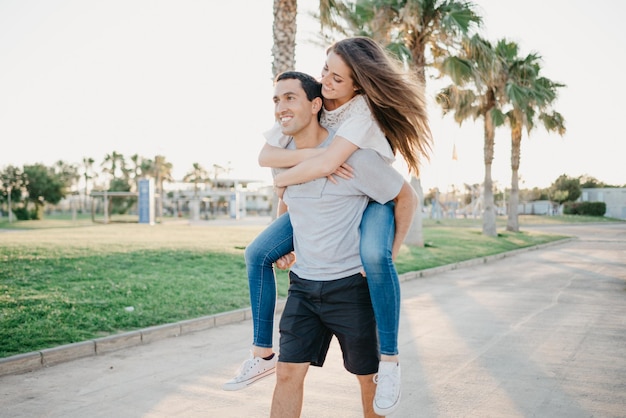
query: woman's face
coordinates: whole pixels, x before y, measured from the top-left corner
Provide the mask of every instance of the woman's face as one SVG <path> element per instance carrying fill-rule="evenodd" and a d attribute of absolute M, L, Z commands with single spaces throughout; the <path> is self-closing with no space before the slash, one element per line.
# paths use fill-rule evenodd
<path fill-rule="evenodd" d="M 338 106 L 347 102 L 355 96 L 357 88 L 353 81 L 351 71 L 342 58 L 332 51 L 328 53 L 326 63 L 322 71 L 322 94 L 324 98 L 337 101 Z"/>

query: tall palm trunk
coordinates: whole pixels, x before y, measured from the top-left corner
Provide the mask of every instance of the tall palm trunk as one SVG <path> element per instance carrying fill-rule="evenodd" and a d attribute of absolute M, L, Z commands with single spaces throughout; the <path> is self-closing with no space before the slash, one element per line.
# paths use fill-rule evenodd
<path fill-rule="evenodd" d="M 491 112 L 487 111 L 484 116 L 484 160 L 485 170 L 483 198 L 483 222 L 482 231 L 483 235 L 492 236 L 497 236 L 495 207 L 493 194 L 492 167 L 492 163 L 494 158 L 495 134 L 495 130 L 492 118 Z"/>
<path fill-rule="evenodd" d="M 418 196 L 418 203 L 411 226 L 404 241 L 405 244 L 422 247 L 424 246 L 423 231 L 423 190 L 421 184 L 421 179 L 417 176 L 411 176 L 410 184 L 412 185 Z M 425 70 L 425 45 L 416 37 L 413 42 L 414 47 L 411 51 L 413 59 L 413 67 L 415 70 L 417 78 L 421 83 L 424 89 L 426 85 Z"/>
<path fill-rule="evenodd" d="M 282 72 L 295 69 L 295 42 L 297 27 L 296 21 L 297 13 L 297 0 L 274 0 L 273 5 L 273 42 L 272 53 L 273 57 L 272 72 L 274 77 Z"/>
<path fill-rule="evenodd" d="M 519 171 L 521 151 L 522 129 L 521 123 L 512 127 L 511 133 L 512 137 L 511 160 L 511 168 L 512 172 L 511 185 L 511 192 L 509 198 L 509 204 L 506 230 L 508 231 L 519 232 L 518 212 L 519 192 Z"/>
<path fill-rule="evenodd" d="M 423 217 L 422 213 L 423 191 L 419 177 L 412 176 L 410 182 L 411 185 L 417 193 L 418 199 L 418 205 L 413 220 L 406 237 L 405 238 L 404 243 L 409 245 L 424 247 L 423 230 Z"/>
<path fill-rule="evenodd" d="M 295 41 L 297 29 L 297 25 L 296 21 L 297 15 L 297 0 L 274 0 L 273 5 L 273 41 L 272 54 L 273 56 L 272 69 L 273 78 L 284 71 L 293 70 L 295 67 L 295 49 L 296 45 Z M 276 218 L 278 205 L 278 197 L 275 192 L 272 197 L 272 219 Z"/>

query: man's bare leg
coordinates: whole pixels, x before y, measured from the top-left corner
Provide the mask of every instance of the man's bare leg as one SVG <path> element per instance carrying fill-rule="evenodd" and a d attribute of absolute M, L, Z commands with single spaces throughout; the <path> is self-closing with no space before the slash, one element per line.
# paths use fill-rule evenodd
<path fill-rule="evenodd" d="M 296 418 L 300 417 L 303 401 L 304 380 L 308 370 L 310 363 L 286 363 L 278 361 L 276 369 L 276 384 L 273 396 L 271 408 L 271 418 Z M 370 408 L 372 407 L 370 399 Z"/>
<path fill-rule="evenodd" d="M 381 416 L 376 414 L 373 409 L 373 402 L 376 389 L 376 385 L 373 380 L 374 374 L 368 375 L 357 375 L 360 384 L 361 390 L 362 403 L 363 411 L 363 416 L 366 418 L 380 418 Z"/>

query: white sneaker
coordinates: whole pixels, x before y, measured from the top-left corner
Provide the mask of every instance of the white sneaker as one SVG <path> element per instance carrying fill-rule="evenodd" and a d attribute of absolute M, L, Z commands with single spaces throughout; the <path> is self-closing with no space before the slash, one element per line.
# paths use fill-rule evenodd
<path fill-rule="evenodd" d="M 266 360 L 260 357 L 253 357 L 252 352 L 249 358 L 241 365 L 235 377 L 224 384 L 222 389 L 228 391 L 233 391 L 243 389 L 252 384 L 258 380 L 268 376 L 275 372 L 275 369 L 278 355 L 275 352 L 271 360 Z"/>
<path fill-rule="evenodd" d="M 377 385 L 373 405 L 375 413 L 382 416 L 386 416 L 396 410 L 400 403 L 401 387 L 401 372 L 399 363 L 386 361 L 380 361 L 378 373 L 374 377 L 374 381 Z"/>

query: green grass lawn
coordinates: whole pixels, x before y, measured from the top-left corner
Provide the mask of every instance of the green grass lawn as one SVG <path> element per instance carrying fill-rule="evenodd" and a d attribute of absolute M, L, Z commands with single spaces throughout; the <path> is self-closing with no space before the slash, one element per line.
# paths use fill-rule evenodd
<path fill-rule="evenodd" d="M 0 228 L 11 228 L 0 234 L 0 358 L 145 327 L 199 317 L 249 306 L 248 289 L 243 252 L 246 245 L 263 229 L 265 225 L 238 225 L 218 226 L 208 222 L 204 225 L 190 225 L 184 222 L 168 222 L 151 226 L 132 223 L 94 224 L 88 219 L 51 219 L 12 223 L 0 222 Z M 552 241 L 563 237 L 543 234 L 501 232 L 496 238 L 484 237 L 480 232 L 481 220 L 456 220 L 436 221 L 426 220 L 424 229 L 425 247 L 404 247 L 396 262 L 399 273 L 414 271 Z M 287 277 L 285 272 L 278 272 L 278 297 L 286 297 Z M 553 216 L 549 222 L 564 222 Z M 537 216 L 532 222 L 546 221 Z"/>

